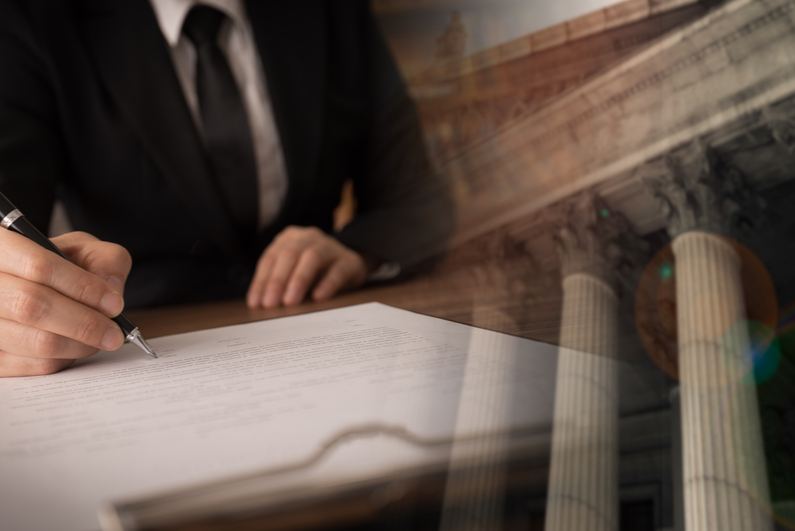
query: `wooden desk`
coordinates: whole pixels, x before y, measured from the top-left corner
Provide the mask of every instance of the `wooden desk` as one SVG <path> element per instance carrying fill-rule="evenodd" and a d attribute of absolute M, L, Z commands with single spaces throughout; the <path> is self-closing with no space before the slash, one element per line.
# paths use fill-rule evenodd
<path fill-rule="evenodd" d="M 247 308 L 243 299 L 222 301 L 182 306 L 172 306 L 126 311 L 126 315 L 138 325 L 144 337 L 151 338 L 167 335 L 311 312 L 369 302 L 379 302 L 400 308 L 476 326 L 549 342 L 556 342 L 559 334 L 560 294 L 554 291 L 528 299 L 525 293 L 495 288 L 491 285 L 485 285 L 467 271 L 453 272 L 433 272 L 401 283 L 367 288 L 343 294 L 322 303 L 305 302 L 295 307 L 253 310 Z"/>

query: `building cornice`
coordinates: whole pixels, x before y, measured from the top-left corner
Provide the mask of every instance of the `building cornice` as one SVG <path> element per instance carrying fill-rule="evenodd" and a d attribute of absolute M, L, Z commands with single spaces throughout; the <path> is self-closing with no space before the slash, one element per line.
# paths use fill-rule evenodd
<path fill-rule="evenodd" d="M 734 0 L 663 38 L 613 68 L 554 100 L 519 123 L 512 124 L 450 161 L 448 168 L 463 168 L 471 182 L 489 182 L 490 200 L 481 202 L 485 210 L 473 216 L 472 230 L 488 229 L 537 210 L 582 189 L 604 185 L 614 178 L 621 178 L 626 186 L 634 186 L 633 169 L 696 138 L 711 135 L 741 120 L 752 124 L 760 120 L 761 110 L 795 93 L 795 35 L 791 32 L 795 0 L 768 1 Z M 645 219 L 641 234 L 661 227 L 662 219 L 656 224 Z M 502 199 L 495 187 L 505 187 Z"/>
<path fill-rule="evenodd" d="M 449 59 L 438 63 L 426 70 L 415 75 L 409 80 L 412 85 L 434 84 L 473 74 L 482 70 L 493 68 L 503 63 L 542 52 L 602 33 L 687 6 L 700 3 L 712 4 L 716 1 L 694 0 L 627 0 L 544 29 L 465 57 Z M 376 11 L 385 9 L 381 4 L 390 3 L 376 0 L 373 5 Z"/>

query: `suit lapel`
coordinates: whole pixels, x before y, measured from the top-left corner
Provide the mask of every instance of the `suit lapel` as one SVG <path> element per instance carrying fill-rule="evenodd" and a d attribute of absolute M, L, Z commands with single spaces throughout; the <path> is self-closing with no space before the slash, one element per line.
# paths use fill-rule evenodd
<path fill-rule="evenodd" d="M 167 46 L 148 1 L 105 1 L 101 9 L 82 11 L 82 25 L 87 43 L 101 77 L 120 106 L 127 119 L 138 129 L 146 148 L 171 184 L 188 203 L 211 240 L 227 253 L 234 252 L 236 245 L 236 235 L 212 179 L 202 146 L 175 72 Z"/>
<path fill-rule="evenodd" d="M 274 116 L 284 154 L 289 183 L 285 206 L 279 218 L 272 226 L 276 230 L 296 217 L 303 202 L 297 199 L 310 187 L 316 174 L 321 143 L 325 102 L 327 60 L 326 55 L 326 32 L 323 2 L 293 2 L 249 0 L 246 6 L 263 66 Z M 265 241 L 273 236 L 272 231 L 265 231 Z"/>

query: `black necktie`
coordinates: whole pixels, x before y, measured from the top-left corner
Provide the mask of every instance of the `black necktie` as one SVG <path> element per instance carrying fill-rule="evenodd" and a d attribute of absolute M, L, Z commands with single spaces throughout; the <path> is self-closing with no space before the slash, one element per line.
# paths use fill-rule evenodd
<path fill-rule="evenodd" d="M 196 52 L 196 87 L 207 150 L 214 175 L 237 227 L 247 234 L 252 234 L 256 228 L 258 199 L 256 165 L 251 134 L 243 101 L 229 65 L 222 51 L 217 44 L 218 31 L 226 16 L 216 9 L 201 4 L 191 9 L 183 24 L 183 33 L 193 42 Z"/>

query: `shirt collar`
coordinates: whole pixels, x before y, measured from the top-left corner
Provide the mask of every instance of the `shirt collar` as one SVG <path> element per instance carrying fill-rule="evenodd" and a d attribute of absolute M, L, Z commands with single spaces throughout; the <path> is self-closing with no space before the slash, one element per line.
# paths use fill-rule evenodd
<path fill-rule="evenodd" d="M 154 10 L 160 29 L 170 46 L 175 47 L 180 39 L 183 22 L 191 8 L 196 4 L 200 3 L 212 6 L 224 12 L 233 22 L 237 26 L 243 28 L 245 19 L 244 10 L 241 0 L 190 0 L 150 0 Z"/>

